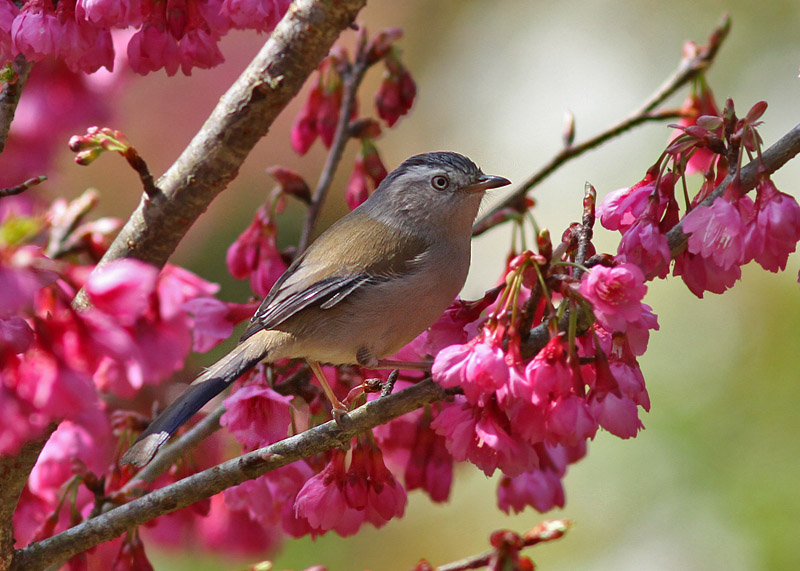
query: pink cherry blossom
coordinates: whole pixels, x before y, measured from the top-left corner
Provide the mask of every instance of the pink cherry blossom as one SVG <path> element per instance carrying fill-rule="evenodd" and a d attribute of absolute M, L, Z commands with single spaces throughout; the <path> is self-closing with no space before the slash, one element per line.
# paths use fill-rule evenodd
<path fill-rule="evenodd" d="M 113 315 L 124 324 L 130 325 L 143 315 L 150 305 L 150 295 L 154 290 L 157 277 L 159 272 L 157 268 L 134 259 L 120 259 L 99 268 L 91 274 L 85 286 L 86 292 L 93 306 L 102 311 Z"/>
<path fill-rule="evenodd" d="M 595 316 L 602 325 L 609 331 L 625 331 L 630 323 L 637 321 L 643 312 L 643 306 L 641 302 L 648 288 L 644 284 L 644 274 L 638 266 L 628 263 L 624 263 L 611 268 L 596 266 L 582 276 L 580 287 L 580 292 L 591 304 Z"/>
<path fill-rule="evenodd" d="M 741 212 L 737 205 L 722 197 L 716 199 L 711 206 L 699 206 L 690 212 L 683 220 L 683 230 L 690 235 L 688 241 L 688 251 L 704 258 L 713 260 L 714 264 L 724 271 L 728 271 L 735 266 L 741 265 L 744 260 L 744 241 L 746 229 Z"/>
<path fill-rule="evenodd" d="M 312 87 L 309 93 L 306 102 L 296 119 L 291 132 L 291 143 L 293 148 L 298 154 L 302 155 L 306 154 L 319 135 L 317 124 L 317 118 L 320 108 L 322 100 L 322 89 L 319 82 Z"/>
<path fill-rule="evenodd" d="M 608 194 L 597 207 L 596 213 L 604 227 L 610 230 L 618 230 L 624 233 L 650 206 L 652 200 L 658 200 L 660 205 L 663 201 L 656 193 L 656 180 L 654 176 L 648 173 L 643 180 L 630 187 L 617 190 Z M 664 177 L 662 181 L 662 186 L 671 189 L 671 180 Z"/>
<path fill-rule="evenodd" d="M 131 68 L 137 73 L 143 75 L 163 68 L 169 76 L 175 75 L 180 65 L 180 56 L 178 43 L 166 28 L 166 24 L 163 12 L 153 9 L 142 27 L 130 39 L 127 48 L 128 58 Z"/>
<path fill-rule="evenodd" d="M 474 407 L 463 397 L 457 396 L 452 404 L 446 405 L 432 423 L 432 428 L 439 434 L 445 437 L 447 448 L 453 458 L 460 461 L 469 460 L 489 476 L 498 468 L 505 474 L 515 475 L 534 468 L 537 463 L 536 454 L 530 445 L 518 439 L 511 433 L 508 420 L 496 406 L 491 404 L 480 407 Z"/>
<path fill-rule="evenodd" d="M 673 275 L 681 277 L 686 285 L 697 297 L 702 298 L 705 291 L 720 294 L 734 285 L 737 280 L 741 278 L 741 266 L 733 265 L 726 269 L 720 267 L 713 258 L 705 258 L 687 251 L 676 257 L 673 269 Z"/>
<path fill-rule="evenodd" d="M 392 52 L 385 59 L 387 71 L 375 97 L 375 105 L 379 115 L 386 123 L 391 128 L 400 117 L 408 113 L 416 96 L 416 84 L 407 69 Z"/>
<path fill-rule="evenodd" d="M 220 424 L 228 429 L 247 451 L 271 444 L 286 437 L 291 418 L 289 407 L 292 397 L 279 395 L 267 385 L 262 372 L 255 380 L 233 392 L 225 401 L 225 412 L 220 419 Z"/>
<path fill-rule="evenodd" d="M 223 0 L 219 12 L 229 18 L 234 27 L 244 29 L 254 29 L 260 31 L 271 31 L 283 15 L 290 4 L 290 0 Z"/>
<path fill-rule="evenodd" d="M 769 177 L 760 181 L 757 187 L 757 196 L 755 204 L 755 218 L 747 233 L 747 248 L 756 262 L 768 271 L 775 272 L 785 269 L 789 254 L 795 251 L 797 243 L 800 238 L 800 206 L 793 197 L 779 191 Z"/>
<path fill-rule="evenodd" d="M 513 510 L 516 514 L 522 512 L 526 507 L 530 506 L 542 513 L 549 511 L 555 507 L 563 507 L 565 503 L 565 496 L 563 486 L 560 477 L 552 471 L 536 469 L 513 477 L 505 475 L 501 478 L 498 488 L 498 505 L 504 512 L 509 513 Z"/>
<path fill-rule="evenodd" d="M 577 396 L 568 396 L 553 400 L 547 413 L 546 422 L 548 444 L 558 444 L 573 446 L 584 440 L 593 438 L 598 427 L 597 420 L 592 416 L 590 408 L 585 400 Z"/>
<path fill-rule="evenodd" d="M 638 431 L 644 428 L 638 416 L 638 408 L 633 400 L 608 393 L 590 401 L 589 406 L 592 415 L 602 428 L 623 439 L 635 437 Z"/>
<path fill-rule="evenodd" d="M 226 261 L 231 275 L 238 279 L 244 279 L 249 277 L 252 290 L 259 296 L 264 298 L 272 286 L 288 267 L 277 249 L 276 240 L 277 229 L 265 205 L 257 211 L 253 221 L 249 226 L 227 250 Z"/>
<path fill-rule="evenodd" d="M 314 534 L 324 533 L 330 530 L 335 530 L 339 535 L 346 537 L 355 534 L 364 522 L 366 514 L 363 510 L 359 510 L 349 507 L 344 489 L 346 481 L 345 460 L 345 453 L 338 449 L 333 452 L 329 461 L 320 473 L 308 480 L 298 493 L 294 503 L 294 511 L 297 518 L 305 521 Z"/>
<path fill-rule="evenodd" d="M 194 542 L 197 548 L 212 550 L 252 557 L 278 547 L 282 539 L 279 526 L 263 526 L 245 509 L 232 509 L 227 506 L 223 494 L 217 494 L 210 499 L 210 511 L 207 517 L 194 518 L 196 530 L 193 534 Z"/>
<path fill-rule="evenodd" d="M 467 345 L 455 345 L 445 348 L 437 354 L 432 368 L 433 378 L 444 387 L 461 387 L 470 402 L 477 403 L 481 402 L 489 395 L 504 385 L 509 377 L 508 366 L 505 361 L 505 355 L 502 349 L 489 333 L 471 340 Z"/>
<path fill-rule="evenodd" d="M 93 25 L 107 28 L 116 27 L 136 26 L 140 24 L 142 19 L 141 8 L 142 0 L 77 0 L 76 7 L 76 14 Z"/>
<path fill-rule="evenodd" d="M 26 2 L 14 19 L 11 29 L 11 35 L 14 52 L 21 53 L 30 61 L 38 61 L 47 56 L 55 53 L 61 27 L 60 23 L 56 17 L 52 3 L 47 0 L 31 0 Z"/>
<path fill-rule="evenodd" d="M 663 279 L 669 274 L 669 267 L 671 260 L 671 254 L 667 239 L 654 222 L 643 217 L 635 221 L 623 234 L 618 250 L 617 260 L 623 263 L 629 263 L 638 266 L 644 273 L 647 280 L 651 280 L 657 277 Z"/>

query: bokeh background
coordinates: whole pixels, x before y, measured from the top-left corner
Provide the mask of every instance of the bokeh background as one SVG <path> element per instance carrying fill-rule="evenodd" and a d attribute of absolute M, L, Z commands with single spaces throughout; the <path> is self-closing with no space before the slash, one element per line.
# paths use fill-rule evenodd
<path fill-rule="evenodd" d="M 433 506 L 420 493 L 411 493 L 406 518 L 344 540 L 336 536 L 288 542 L 274 568 L 298 570 L 322 562 L 332 571 L 409 569 L 421 556 L 438 565 L 486 549 L 489 533 L 502 527 L 524 532 L 545 517 L 569 517 L 576 525 L 566 538 L 528 551 L 542 570 L 788 570 L 800 568 L 800 414 L 799 258 L 794 255 L 785 274 L 768 274 L 757 267 L 744 267 L 743 280 L 725 295 L 698 300 L 676 278 L 652 284 L 646 300 L 658 315 L 661 330 L 652 335 L 648 353 L 640 360 L 652 400 L 652 410 L 642 418 L 647 429 L 630 442 L 599 432 L 585 460 L 572 467 L 566 479 L 567 507 L 543 516 L 531 510 L 510 518 L 496 509 L 495 482 L 467 465 L 458 472 L 449 504 Z M 373 0 L 358 19 L 372 31 L 397 24 L 405 29 L 404 59 L 418 83 L 418 99 L 412 112 L 378 142 L 385 162 L 390 170 L 410 154 L 447 148 L 467 154 L 488 172 L 521 181 L 559 149 L 564 110 L 575 113 L 578 141 L 596 133 L 633 111 L 677 66 L 685 39 L 702 43 L 725 11 L 731 14 L 734 27 L 708 77 L 720 103 L 732 96 L 741 114 L 761 98 L 769 102 L 762 133 L 767 146 L 800 121 L 800 3 L 788 0 L 766 2 L 677 0 L 582 1 Z M 133 78 L 117 99 L 118 114 L 112 126 L 125 132 L 158 175 L 164 171 L 198 130 L 218 99 L 266 39 L 256 34 L 232 33 L 221 45 L 228 62 L 212 71 L 195 70 L 191 77 L 166 78 L 163 73 Z M 183 242 L 172 260 L 223 286 L 222 298 L 241 301 L 249 296 L 248 286 L 227 275 L 223 254 L 273 187 L 263 169 L 281 163 L 316 181 L 325 153 L 318 143 L 305 158 L 291 152 L 288 135 L 299 101 L 286 111 L 248 159 L 238 179 L 216 201 Z M 535 190 L 537 221 L 555 236 L 580 216 L 584 181 L 594 184 L 600 195 L 638 181 L 663 148 L 669 132 L 664 125 L 646 125 L 566 166 Z M 75 166 L 67 151 L 59 159 L 59 173 L 42 187 L 49 195 L 75 195 L 89 186 L 100 190 L 100 213 L 126 218 L 141 195 L 136 176 L 116 157 L 106 156 L 88 168 Z M 473 270 L 463 295 L 476 298 L 498 278 L 510 233 L 502 227 L 476 240 Z M 206 554 L 189 556 L 150 549 L 156 570 L 203 570 L 240 568 L 243 562 Z M 287 246 L 297 239 L 302 208 L 292 204 L 280 221 L 280 243 Z M 799 158 L 775 176 L 779 189 L 800 197 Z M 362 90 L 362 109 L 367 109 L 381 75 L 374 69 Z M 325 213 L 325 225 L 345 212 L 342 197 L 332 195 Z M 600 230 L 596 240 L 601 250 L 614 251 L 616 235 Z M 349 174 L 346 167 L 337 177 L 340 190 Z M 352 147 L 343 164 L 352 165 Z"/>

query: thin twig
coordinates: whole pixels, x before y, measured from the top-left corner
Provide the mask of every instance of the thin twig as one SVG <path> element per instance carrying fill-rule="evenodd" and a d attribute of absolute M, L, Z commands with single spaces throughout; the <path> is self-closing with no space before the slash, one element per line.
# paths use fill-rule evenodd
<path fill-rule="evenodd" d="M 109 511 L 54 536 L 17 551 L 9 571 L 40 569 L 119 536 L 130 528 L 212 496 L 227 488 L 257 477 L 290 463 L 346 444 L 356 435 L 444 397 L 445 392 L 431 380 L 427 380 L 394 394 L 369 402 L 344 416 L 337 422 L 331 421 L 269 446 L 244 455 L 183 479 Z"/>
<path fill-rule="evenodd" d="M 625 119 L 601 133 L 577 145 L 565 146 L 547 163 L 518 186 L 511 194 L 480 217 L 473 227 L 473 235 L 476 236 L 504 221 L 508 217 L 496 217 L 498 212 L 512 208 L 525 208 L 523 200 L 528 192 L 559 168 L 569 161 L 621 134 L 645 122 L 676 118 L 681 115 L 675 111 L 654 112 L 653 110 L 670 96 L 710 66 L 730 28 L 730 21 L 726 14 L 721 23 L 711 34 L 707 46 L 700 48 L 693 57 L 684 58 L 677 69 L 638 109 Z"/>
<path fill-rule="evenodd" d="M 350 138 L 350 132 L 349 127 L 358 89 L 369 66 L 365 58 L 365 42 L 359 42 L 357 52 L 354 57 L 354 62 L 343 74 L 343 91 L 338 120 L 330 150 L 306 213 L 306 217 L 296 255 L 301 254 L 309 245 L 314 231 L 336 171 L 343 155 L 344 149 Z"/>
<path fill-rule="evenodd" d="M 559 539 L 565 535 L 572 525 L 572 521 L 565 519 L 558 520 L 546 520 L 541 522 L 522 536 L 516 536 L 519 543 L 519 549 Z M 464 571 L 481 568 L 487 566 L 497 554 L 497 549 L 493 549 L 437 567 L 435 571 Z"/>
<path fill-rule="evenodd" d="M 29 179 L 20 184 L 7 188 L 0 189 L 0 198 L 20 194 L 28 189 L 41 183 L 48 179 L 46 176 L 37 176 Z"/>
<path fill-rule="evenodd" d="M 317 68 L 342 30 L 349 27 L 367 0 L 295 0 L 259 53 L 220 101 L 204 125 L 178 159 L 160 179 L 156 186 L 162 191 L 154 197 L 143 199 L 95 269 L 119 258 L 133 257 L 160 267 L 165 263 L 187 231 L 213 200 L 236 176 L 243 162 L 256 143 L 267 133 L 275 118 L 296 95 L 309 75 Z M 87 306 L 86 294 L 81 292 L 73 303 L 78 309 Z"/>

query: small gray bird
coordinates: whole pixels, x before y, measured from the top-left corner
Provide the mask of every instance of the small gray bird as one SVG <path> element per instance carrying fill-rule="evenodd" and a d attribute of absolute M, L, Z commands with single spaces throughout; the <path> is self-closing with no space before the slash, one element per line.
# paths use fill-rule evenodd
<path fill-rule="evenodd" d="M 322 375 L 320 362 L 336 365 L 357 364 L 371 368 L 391 366 L 391 361 L 383 361 L 421 333 L 441 315 L 463 287 L 469 269 L 471 229 L 485 191 L 510 184 L 506 178 L 484 174 L 470 159 L 454 152 L 433 152 L 410 157 L 386 177 L 368 200 L 327 229 L 281 276 L 257 310 L 237 346 L 195 380 L 180 397 L 159 414 L 122 458 L 123 463 L 145 466 L 172 434 L 206 403 L 261 360 L 273 361 L 284 358 L 306 358 L 337 412 L 344 410 Z"/>

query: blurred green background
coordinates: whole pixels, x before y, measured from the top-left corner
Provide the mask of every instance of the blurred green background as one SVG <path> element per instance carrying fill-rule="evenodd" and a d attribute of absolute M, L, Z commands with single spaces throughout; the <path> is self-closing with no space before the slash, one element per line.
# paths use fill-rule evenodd
<path fill-rule="evenodd" d="M 652 411 L 643 418 L 647 430 L 626 442 L 602 432 L 590 445 L 588 457 L 571 469 L 566 479 L 567 508 L 547 515 L 574 519 L 575 527 L 563 540 L 527 551 L 542 569 L 635 570 L 788 570 L 800 568 L 800 443 L 798 363 L 800 311 L 797 278 L 799 257 L 794 255 L 785 274 L 767 274 L 758 267 L 745 267 L 742 282 L 727 294 L 698 300 L 675 278 L 652 284 L 646 300 L 658 315 L 661 330 L 651 336 L 650 351 L 640 360 L 652 400 Z M 404 58 L 417 81 L 419 94 L 414 110 L 378 142 L 389 170 L 411 154 L 436 149 L 456 150 L 473 158 L 485 171 L 521 181 L 559 149 L 564 110 L 575 113 L 579 141 L 625 117 L 676 68 L 685 39 L 702 43 L 727 10 L 734 27 L 708 77 L 720 103 L 732 96 L 741 114 L 761 98 L 770 102 L 761 133 L 768 146 L 800 120 L 800 3 L 793 1 L 602 1 L 590 2 L 374 0 L 358 19 L 373 32 L 387 26 L 402 25 Z M 276 560 L 276 569 L 299 569 L 322 562 L 331 570 L 393 571 L 410 568 L 421 556 L 438 565 L 486 549 L 490 532 L 501 527 L 524 532 L 543 517 L 532 511 L 508 518 L 495 507 L 495 482 L 466 465 L 457 475 L 450 504 L 433 507 L 420 493 L 411 494 L 406 518 L 346 540 L 334 536 L 290 542 Z M 169 79 L 160 74 L 134 79 L 120 100 L 121 112 L 114 126 L 127 134 L 157 174 L 163 172 L 202 124 L 216 101 L 264 41 L 263 35 L 233 33 L 222 44 L 228 62 L 217 69 Z M 294 103 L 247 161 L 239 176 L 183 241 L 173 260 L 224 286 L 222 298 L 242 301 L 250 294 L 246 284 L 233 281 L 226 272 L 223 253 L 273 186 L 263 169 L 276 163 L 291 167 L 315 181 L 325 155 L 318 143 L 307 157 L 297 157 L 289 148 L 288 131 L 301 102 Z M 638 181 L 663 148 L 669 131 L 662 125 L 647 125 L 568 165 L 536 190 L 536 219 L 556 236 L 580 215 L 584 181 L 594 184 L 600 195 Z M 48 183 L 49 192 L 74 194 L 91 185 L 100 189 L 104 214 L 125 217 L 140 199 L 136 176 L 115 157 L 105 157 L 90 168 L 75 167 L 65 152 L 60 175 Z M 473 268 L 464 296 L 475 297 L 497 280 L 510 235 L 505 227 L 476 240 Z M 232 570 L 242 562 L 205 555 L 191 559 L 150 549 L 157 570 Z M 779 189 L 799 197 L 800 159 L 774 176 Z M 296 240 L 300 209 L 293 205 L 282 218 L 280 240 L 285 245 Z M 373 71 L 362 91 L 362 109 L 368 110 L 381 73 Z M 601 250 L 614 251 L 616 235 L 600 230 L 596 241 Z M 344 212 L 343 201 L 331 198 L 326 215 L 329 222 Z M 345 167 L 338 177 L 340 189 L 349 174 Z M 343 165 L 352 164 L 352 147 Z"/>

